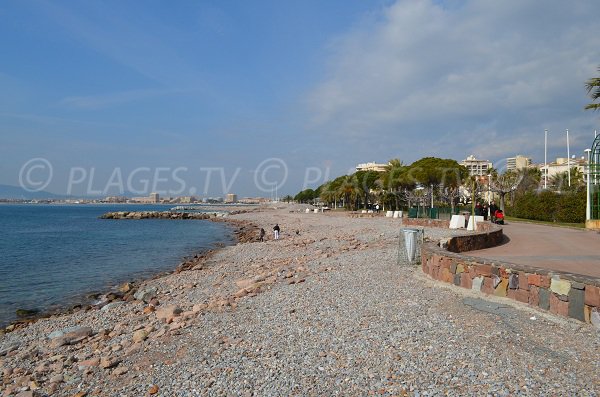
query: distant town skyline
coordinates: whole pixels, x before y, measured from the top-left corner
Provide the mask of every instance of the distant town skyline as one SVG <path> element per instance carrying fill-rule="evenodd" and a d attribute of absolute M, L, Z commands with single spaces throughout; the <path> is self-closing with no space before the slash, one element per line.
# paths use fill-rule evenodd
<path fill-rule="evenodd" d="M 197 3 L 84 3 L 53 1 L 5 3 L 0 9 L 0 33 L 7 38 L 0 45 L 4 60 L 0 66 L 0 184 L 19 186 L 28 177 L 34 190 L 42 186 L 50 164 L 52 177 L 44 190 L 58 194 L 104 193 L 120 184 L 134 192 L 166 191 L 175 196 L 223 196 L 232 191 L 242 197 L 292 194 L 353 170 L 359 162 L 386 162 L 395 157 L 408 164 L 428 155 L 461 161 L 471 154 L 495 163 L 522 153 L 538 164 L 544 161 L 544 129 L 548 129 L 548 160 L 566 156 L 566 128 L 570 132 L 570 153 L 580 158 L 592 142 L 600 113 L 582 110 L 589 101 L 583 84 L 598 73 L 597 1 L 559 2 L 511 1 L 333 1 L 324 3 L 312 0 L 300 2 L 265 1 L 256 3 L 208 1 Z"/>

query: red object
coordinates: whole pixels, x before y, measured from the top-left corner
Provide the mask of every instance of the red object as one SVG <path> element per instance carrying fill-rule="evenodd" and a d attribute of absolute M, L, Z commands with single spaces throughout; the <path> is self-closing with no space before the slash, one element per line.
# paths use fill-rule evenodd
<path fill-rule="evenodd" d="M 497 210 L 494 215 L 496 219 L 504 219 L 504 216 L 502 211 L 501 210 Z"/>

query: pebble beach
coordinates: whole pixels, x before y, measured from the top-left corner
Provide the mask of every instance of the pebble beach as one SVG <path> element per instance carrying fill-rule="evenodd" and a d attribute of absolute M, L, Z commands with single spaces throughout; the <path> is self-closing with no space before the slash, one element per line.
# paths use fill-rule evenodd
<path fill-rule="evenodd" d="M 468 396 L 597 396 L 600 392 L 600 331 L 588 324 L 555 316 L 511 300 L 487 296 L 429 279 L 419 267 L 398 261 L 399 220 L 385 217 L 351 218 L 345 213 L 305 213 L 302 206 L 261 207 L 227 217 L 245 231 L 239 243 L 195 258 L 177 272 L 125 287 L 135 299 L 113 301 L 88 310 L 53 316 L 0 335 L 0 368 L 2 372 L 1 396 L 321 396 Z M 425 238 L 436 242 L 461 231 L 425 228 Z M 273 240 L 270 232 L 277 222 L 282 228 L 281 240 Z M 258 242 L 258 228 L 266 229 L 268 241 Z"/>

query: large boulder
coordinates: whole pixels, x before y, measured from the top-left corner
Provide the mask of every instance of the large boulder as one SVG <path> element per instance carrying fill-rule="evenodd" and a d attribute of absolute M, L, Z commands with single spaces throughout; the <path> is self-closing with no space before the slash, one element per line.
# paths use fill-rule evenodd
<path fill-rule="evenodd" d="M 50 340 L 50 347 L 54 348 L 62 346 L 67 345 L 75 344 L 82 341 L 93 334 L 93 330 L 89 327 L 85 327 L 77 326 L 76 327 L 72 327 L 50 333 L 48 337 Z"/>
<path fill-rule="evenodd" d="M 146 288 L 141 288 L 134 294 L 134 298 L 138 300 L 142 301 L 146 303 L 149 303 L 151 299 L 155 298 L 157 295 L 157 288 L 155 287 L 144 287 Z"/>
<path fill-rule="evenodd" d="M 183 311 L 179 306 L 175 305 L 165 305 L 167 306 L 162 306 L 156 310 L 155 314 L 156 314 L 157 319 L 162 320 L 167 323 L 172 322 L 174 318 L 180 315 Z"/>

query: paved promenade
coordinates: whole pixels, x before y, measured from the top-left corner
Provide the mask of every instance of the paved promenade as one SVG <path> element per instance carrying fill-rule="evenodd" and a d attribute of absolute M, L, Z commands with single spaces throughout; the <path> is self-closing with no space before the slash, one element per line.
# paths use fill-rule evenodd
<path fill-rule="evenodd" d="M 600 234 L 596 232 L 567 228 L 547 226 L 525 223 L 510 223 L 504 226 L 504 234 L 510 241 L 497 247 L 468 252 L 473 256 L 500 260 L 517 264 L 521 264 L 574 273 L 600 278 Z"/>

